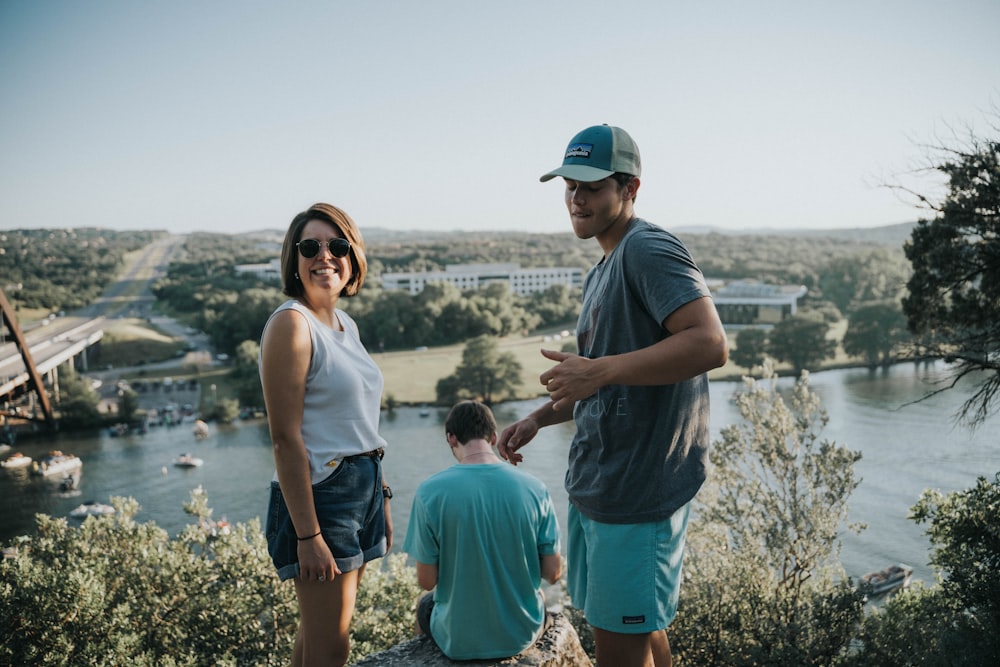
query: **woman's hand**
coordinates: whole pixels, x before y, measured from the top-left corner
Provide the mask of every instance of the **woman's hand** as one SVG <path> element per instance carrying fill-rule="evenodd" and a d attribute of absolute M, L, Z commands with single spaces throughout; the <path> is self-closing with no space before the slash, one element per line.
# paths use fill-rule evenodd
<path fill-rule="evenodd" d="M 342 573 L 339 569 L 333 556 L 321 534 L 310 539 L 298 541 L 299 580 L 308 581 L 332 581 L 334 577 Z"/>
<path fill-rule="evenodd" d="M 393 525 L 390 508 L 390 498 L 384 498 L 385 531 L 387 544 L 387 553 L 393 543 Z"/>

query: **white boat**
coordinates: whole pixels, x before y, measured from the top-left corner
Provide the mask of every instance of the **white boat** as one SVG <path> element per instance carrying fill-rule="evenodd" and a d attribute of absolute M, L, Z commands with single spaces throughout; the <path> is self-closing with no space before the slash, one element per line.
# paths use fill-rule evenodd
<path fill-rule="evenodd" d="M 858 588 L 863 593 L 874 596 L 889 593 L 909 585 L 913 571 L 911 567 L 902 563 L 891 565 L 885 569 L 868 573 L 861 577 Z"/>
<path fill-rule="evenodd" d="M 51 452 L 34 463 L 32 474 L 40 476 L 49 476 L 58 474 L 65 475 L 82 467 L 82 462 L 77 456 L 64 454 L 60 451 L 56 450 Z"/>
<path fill-rule="evenodd" d="M 204 438 L 209 435 L 209 431 L 208 426 L 206 422 L 198 418 L 194 423 L 193 433 L 196 438 Z"/>
<path fill-rule="evenodd" d="M 74 509 L 70 512 L 70 516 L 74 518 L 85 518 L 89 516 L 101 516 L 114 514 L 115 510 L 112 506 L 91 501 L 87 501 Z"/>
<path fill-rule="evenodd" d="M 0 463 L 0 466 L 7 468 L 19 468 L 27 466 L 31 464 L 34 459 L 19 452 L 12 455 Z"/>
<path fill-rule="evenodd" d="M 188 453 L 180 455 L 174 463 L 175 466 L 180 467 L 197 467 L 203 465 L 203 459 L 195 457 Z"/>

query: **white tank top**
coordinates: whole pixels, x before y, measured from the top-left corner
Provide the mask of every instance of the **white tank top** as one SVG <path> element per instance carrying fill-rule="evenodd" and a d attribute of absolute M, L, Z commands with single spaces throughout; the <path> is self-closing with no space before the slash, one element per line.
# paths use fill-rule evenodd
<path fill-rule="evenodd" d="M 309 326 L 312 343 L 312 356 L 306 381 L 302 433 L 309 457 L 313 485 L 331 475 L 336 463 L 345 457 L 370 451 L 385 446 L 386 442 L 378 432 L 380 409 L 384 380 L 380 370 L 360 341 L 357 324 L 344 311 L 337 309 L 336 314 L 345 331 L 336 331 L 320 321 L 300 302 L 289 299 L 271 314 L 291 309 L 303 314 Z"/>

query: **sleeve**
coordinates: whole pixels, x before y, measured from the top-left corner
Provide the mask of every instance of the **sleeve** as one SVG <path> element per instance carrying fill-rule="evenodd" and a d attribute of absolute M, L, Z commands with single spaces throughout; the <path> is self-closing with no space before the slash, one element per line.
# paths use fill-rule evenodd
<path fill-rule="evenodd" d="M 665 232 L 640 234 L 630 239 L 624 258 L 630 265 L 624 272 L 632 292 L 652 318 L 661 323 L 678 308 L 696 299 L 711 295 L 703 275 L 685 246 L 674 236 Z"/>
<path fill-rule="evenodd" d="M 539 527 L 537 539 L 538 549 L 540 556 L 552 555 L 560 552 L 561 548 L 558 521 L 551 498 L 547 490 L 543 489 L 541 507 Z"/>
<path fill-rule="evenodd" d="M 403 546 L 403 550 L 411 555 L 416 560 L 427 565 L 438 565 L 440 551 L 437 537 L 427 519 L 427 511 L 418 490 L 413 502 Z"/>

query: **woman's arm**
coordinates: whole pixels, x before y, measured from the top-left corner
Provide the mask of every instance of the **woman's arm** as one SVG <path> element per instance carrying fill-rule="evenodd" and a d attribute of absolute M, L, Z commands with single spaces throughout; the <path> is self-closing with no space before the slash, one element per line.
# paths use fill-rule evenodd
<path fill-rule="evenodd" d="M 298 537 L 310 537 L 321 531 L 313 500 L 310 468 L 307 449 L 301 433 L 306 381 L 312 350 L 309 328 L 302 315 L 289 309 L 275 315 L 266 327 L 262 340 L 261 353 L 261 378 L 278 480 Z M 298 542 L 300 577 L 306 580 L 340 573 L 326 544 L 320 535 Z"/>

